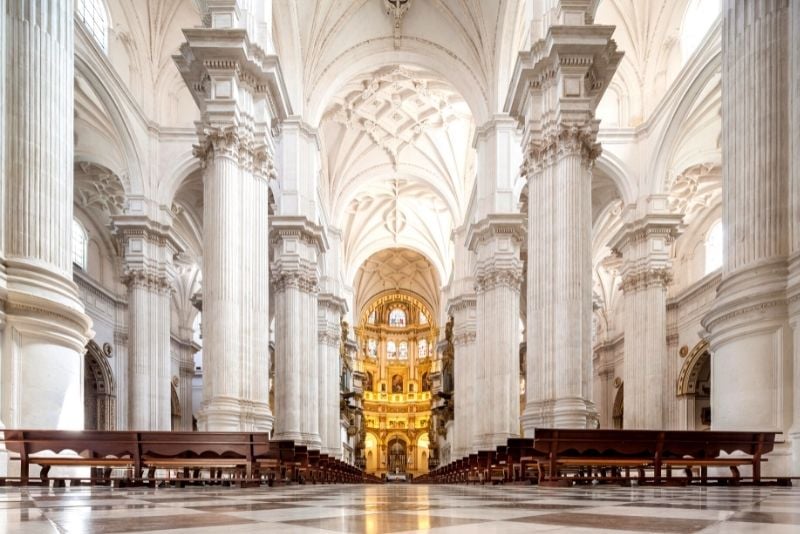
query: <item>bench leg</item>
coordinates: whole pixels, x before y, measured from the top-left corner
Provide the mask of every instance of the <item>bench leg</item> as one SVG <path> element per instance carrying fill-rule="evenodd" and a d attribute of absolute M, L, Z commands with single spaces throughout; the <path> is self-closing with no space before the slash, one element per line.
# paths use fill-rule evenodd
<path fill-rule="evenodd" d="M 740 472 L 738 466 L 732 465 L 731 464 L 730 468 L 733 478 L 731 482 L 732 485 L 734 485 L 738 486 L 740 483 Z"/>
<path fill-rule="evenodd" d="M 47 465 L 41 467 L 40 476 L 41 484 L 46 487 L 49 487 L 49 483 L 50 481 L 48 475 L 51 468 L 51 466 Z"/>

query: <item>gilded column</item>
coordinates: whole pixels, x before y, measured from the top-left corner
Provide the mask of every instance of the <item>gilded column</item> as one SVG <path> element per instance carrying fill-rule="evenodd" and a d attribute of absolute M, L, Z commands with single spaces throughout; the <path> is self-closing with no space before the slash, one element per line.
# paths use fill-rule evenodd
<path fill-rule="evenodd" d="M 591 280 L 591 173 L 593 162 L 600 152 L 597 136 L 599 122 L 594 117 L 594 111 L 622 57 L 611 37 L 615 27 L 591 24 L 591 1 L 555 1 L 546 18 L 551 23 L 544 38 L 533 43 L 529 52 L 519 56 L 506 105 L 507 111 L 524 123 L 523 142 L 525 157 L 523 171 L 528 181 L 528 207 L 527 350 L 527 398 L 522 424 L 525 435 L 531 435 L 536 426 L 585 428 L 596 425 L 596 412 L 592 399 L 591 319 L 592 307 Z"/>
<path fill-rule="evenodd" d="M 274 254 L 274 260 L 271 266 L 271 276 L 275 293 L 275 343 L 276 347 L 275 376 L 275 406 L 276 416 L 274 438 L 279 439 L 290 439 L 318 450 L 321 446 L 319 426 L 319 389 L 320 385 L 318 339 L 318 285 L 319 281 L 318 256 L 328 248 L 321 228 L 302 217 L 273 217 L 271 237 Z"/>
<path fill-rule="evenodd" d="M 797 84 L 797 75 L 790 76 L 790 28 L 796 25 L 797 10 L 786 0 L 727 0 L 723 2 L 722 69 L 723 228 L 725 233 L 723 275 L 712 310 L 704 319 L 711 350 L 712 412 L 712 430 L 735 429 L 789 431 L 792 408 L 789 392 L 798 388 L 787 371 L 792 368 L 792 341 L 787 305 L 787 259 L 790 252 L 789 212 L 790 128 L 790 97 Z M 792 460 L 791 443 L 776 448 L 764 470 L 777 473 L 800 472 L 797 461 Z M 789 281 L 789 296 L 795 295 L 794 274 Z"/>
<path fill-rule="evenodd" d="M 470 447 L 477 450 L 493 449 L 505 443 L 509 437 L 519 436 L 519 395 L 520 289 L 523 275 L 520 249 L 524 236 L 524 220 L 521 214 L 491 214 L 471 227 L 468 236 L 469 249 L 476 252 L 475 279 L 476 311 L 476 337 L 473 364 L 475 376 L 473 386 L 479 392 L 481 416 L 477 417 Z"/>
<path fill-rule="evenodd" d="M 3 169 L 0 192 L 4 239 L 0 240 L 0 258 L 5 257 L 5 270 L 0 266 L 0 289 L 6 312 L 2 351 L 2 397 L 0 401 L 0 418 L 7 426 L 76 429 L 83 427 L 82 375 L 84 344 L 92 336 L 91 321 L 84 313 L 72 275 L 71 229 L 73 217 L 73 121 L 74 47 L 73 2 L 69 0 L 6 0 L 0 13 L 7 52 L 0 62 L 5 70 L 2 80 L 5 87 L 2 103 L 4 124 L 0 139 Z"/>
<path fill-rule="evenodd" d="M 625 225 L 612 242 L 612 248 L 622 255 L 621 286 L 624 293 L 624 407 L 624 429 L 664 429 L 666 405 L 670 400 L 666 398 L 664 388 L 655 386 L 668 382 L 667 323 L 667 287 L 672 279 L 671 263 L 670 258 L 672 245 L 678 234 L 678 229 L 682 216 L 665 214 L 648 216 Z"/>

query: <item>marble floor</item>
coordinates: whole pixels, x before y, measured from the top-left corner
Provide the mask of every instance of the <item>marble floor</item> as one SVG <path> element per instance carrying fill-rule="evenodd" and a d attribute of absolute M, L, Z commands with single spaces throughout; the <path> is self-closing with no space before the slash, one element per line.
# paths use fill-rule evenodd
<path fill-rule="evenodd" d="M 332 532 L 385 533 L 425 532 L 463 534 L 550 532 L 554 533 L 625 532 L 671 533 L 694 532 L 721 533 L 800 533 L 800 488 L 752 487 L 728 488 L 660 488 L 600 486 L 556 489 L 531 486 L 322 485 L 246 489 L 214 487 L 184 489 L 38 488 L 0 488 L 0 532 L 27 534 L 63 533 L 167 532 L 172 533 L 328 533 Z"/>

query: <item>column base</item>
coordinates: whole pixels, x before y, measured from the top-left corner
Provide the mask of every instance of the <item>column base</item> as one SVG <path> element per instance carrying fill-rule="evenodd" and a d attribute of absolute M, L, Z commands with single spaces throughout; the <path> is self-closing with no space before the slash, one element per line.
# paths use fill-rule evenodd
<path fill-rule="evenodd" d="M 576 428 L 580 429 L 597 427 L 598 418 L 595 405 L 590 400 L 579 398 L 561 398 L 552 400 L 528 402 L 521 418 L 524 436 L 533 437 L 535 428 Z"/>
<path fill-rule="evenodd" d="M 267 405 L 230 397 L 216 397 L 204 403 L 197 415 L 198 431 L 225 431 L 238 432 L 247 431 L 270 432 L 273 426 L 274 419 Z"/>
<path fill-rule="evenodd" d="M 273 436 L 273 440 L 292 440 L 298 445 L 303 445 L 307 446 L 309 450 L 321 450 L 321 437 L 317 434 L 312 434 L 290 431 L 284 431 L 280 432 L 276 432 Z"/>
<path fill-rule="evenodd" d="M 487 434 L 479 436 L 473 442 L 472 449 L 463 455 L 463 456 L 483 450 L 495 450 L 497 446 L 506 445 L 509 438 L 520 438 L 519 434 L 509 433 L 494 433 L 492 434 Z"/>

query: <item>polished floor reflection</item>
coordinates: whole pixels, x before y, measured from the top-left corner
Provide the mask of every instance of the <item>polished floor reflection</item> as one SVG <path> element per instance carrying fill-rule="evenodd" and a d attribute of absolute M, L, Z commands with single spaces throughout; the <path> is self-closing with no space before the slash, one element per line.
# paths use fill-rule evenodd
<path fill-rule="evenodd" d="M 27 533 L 205 532 L 240 533 L 321 533 L 328 532 L 381 533 L 426 532 L 468 534 L 547 532 L 631 532 L 800 533 L 800 488 L 751 487 L 731 488 L 624 488 L 611 486 L 556 489 L 530 486 L 437 486 L 415 485 L 358 486 L 328 485 L 246 489 L 214 487 L 183 489 L 120 489 L 79 487 L 60 489 L 26 488 L 0 488 L 0 532 Z"/>

